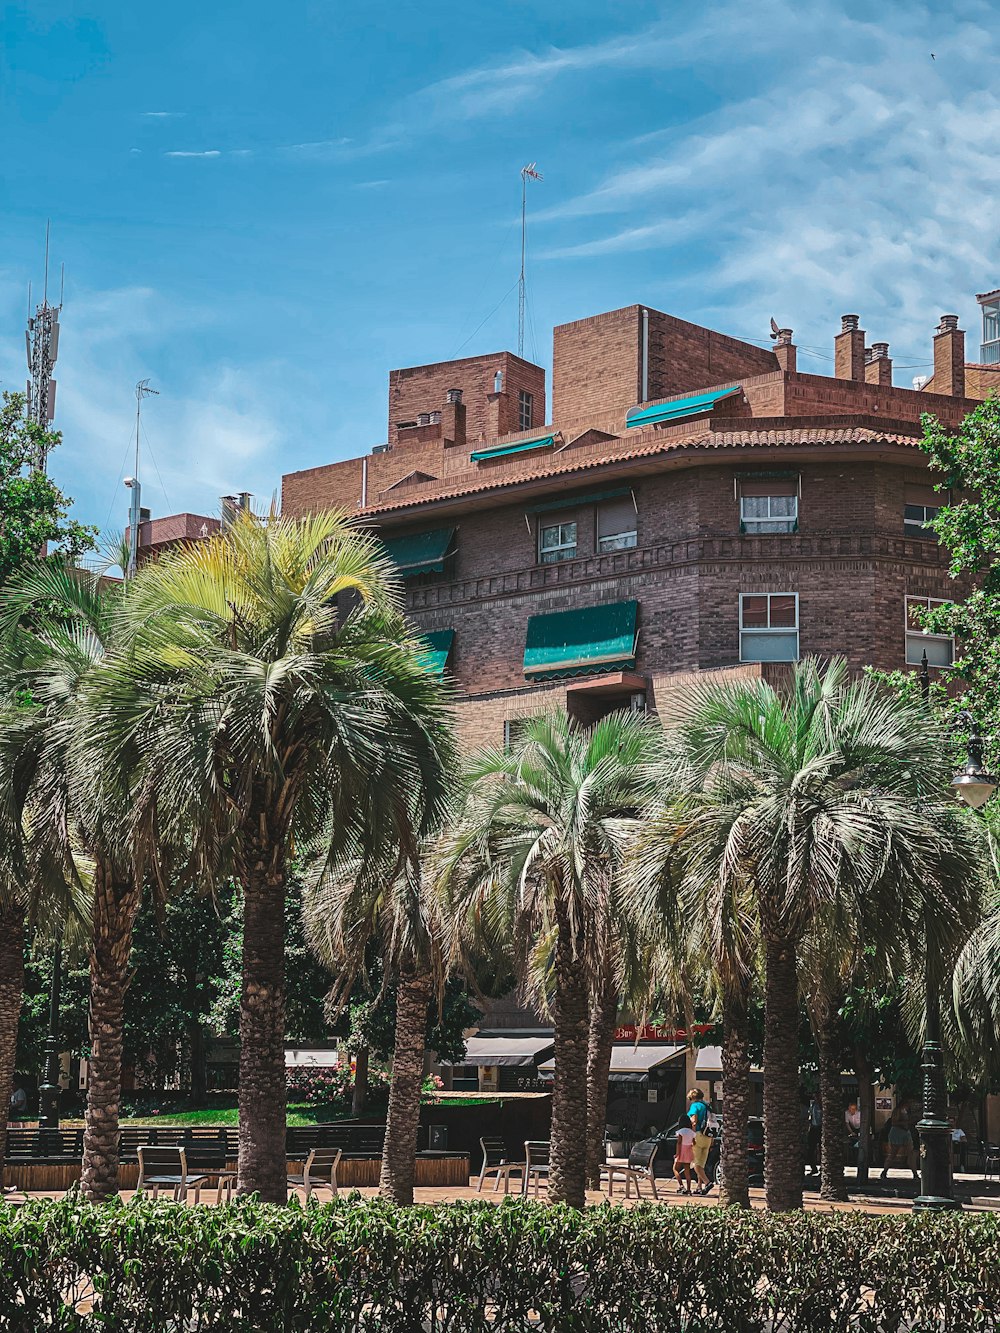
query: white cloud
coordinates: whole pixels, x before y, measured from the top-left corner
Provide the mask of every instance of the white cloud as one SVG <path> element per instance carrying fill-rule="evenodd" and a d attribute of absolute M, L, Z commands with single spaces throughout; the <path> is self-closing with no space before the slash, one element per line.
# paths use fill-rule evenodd
<path fill-rule="evenodd" d="M 583 193 L 532 216 L 559 231 L 541 257 L 572 259 L 696 243 L 681 267 L 669 271 L 669 296 L 685 293 L 703 316 L 711 305 L 720 313 L 719 325 L 734 332 L 765 332 L 738 325 L 774 313 L 809 338 L 830 342 L 832 323 L 842 310 L 860 311 L 872 337 L 893 337 L 893 351 L 908 360 L 930 356 L 930 332 L 940 312 L 957 308 L 972 329 L 974 291 L 994 285 L 1000 266 L 994 202 L 1000 182 L 1000 99 L 992 79 L 1000 49 L 991 8 L 971 1 L 945 13 L 922 6 L 882 5 L 875 20 L 859 22 L 832 0 L 806 6 L 775 0 L 749 7 L 731 0 L 695 17 L 679 34 L 682 49 L 702 51 L 696 74 L 704 83 L 730 92 L 719 109 L 678 124 L 664 125 L 604 152 L 627 157 Z M 710 38 L 728 32 L 724 45 Z"/>
<path fill-rule="evenodd" d="M 159 396 L 148 400 L 143 410 L 143 501 L 156 515 L 187 510 L 211 515 L 217 513 L 220 494 L 249 489 L 266 504 L 279 484 L 290 440 L 298 433 L 292 425 L 297 403 L 303 399 L 295 368 L 279 362 L 248 361 L 237 365 L 222 356 L 201 362 L 183 383 L 174 382 L 162 367 L 172 344 L 206 335 L 222 318 L 219 308 L 183 304 L 149 288 L 133 287 L 106 291 L 75 293 L 66 310 L 56 372 L 58 383 L 56 426 L 63 432 L 64 444 L 53 456 L 53 477 L 76 501 L 79 516 L 115 531 L 125 526 L 128 498 L 120 477 L 133 469 L 135 383 L 148 375 Z M 23 387 L 23 349 L 14 338 L 0 340 L 0 388 Z M 24 295 L 0 277 L 0 304 L 4 327 L 17 328 Z"/>
<path fill-rule="evenodd" d="M 183 117 L 186 113 L 183 112 L 159 110 L 160 111 L 146 111 L 140 114 L 145 118 L 158 119 L 173 119 Z"/>
<path fill-rule="evenodd" d="M 187 150 L 173 150 L 165 152 L 164 156 L 172 158 L 217 158 L 221 156 L 221 150 L 212 149 L 214 150 L 191 151 Z"/>

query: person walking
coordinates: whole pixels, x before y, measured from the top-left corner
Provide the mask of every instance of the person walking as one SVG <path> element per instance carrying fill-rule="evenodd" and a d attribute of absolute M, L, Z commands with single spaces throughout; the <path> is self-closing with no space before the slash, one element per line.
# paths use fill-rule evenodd
<path fill-rule="evenodd" d="M 886 1179 L 890 1168 L 895 1165 L 909 1168 L 915 1180 L 920 1178 L 914 1165 L 911 1133 L 906 1108 L 898 1105 L 893 1113 L 890 1121 L 885 1162 L 880 1179 Z"/>
<path fill-rule="evenodd" d="M 819 1173 L 819 1156 L 822 1134 L 822 1107 L 817 1093 L 811 1093 L 809 1102 L 807 1116 L 807 1138 L 806 1173 L 810 1175 Z"/>
<path fill-rule="evenodd" d="M 713 1139 L 708 1133 L 709 1111 L 703 1092 L 698 1086 L 690 1088 L 688 1095 L 689 1104 L 687 1116 L 695 1135 L 692 1154 L 693 1165 L 699 1184 L 698 1194 L 707 1195 L 713 1187 L 706 1170 L 707 1162 Z"/>
<path fill-rule="evenodd" d="M 677 1193 L 692 1194 L 692 1172 L 693 1156 L 696 1134 L 690 1123 L 682 1119 L 675 1128 L 675 1149 L 673 1173 L 677 1186 Z M 686 1171 L 686 1190 L 681 1177 Z"/>

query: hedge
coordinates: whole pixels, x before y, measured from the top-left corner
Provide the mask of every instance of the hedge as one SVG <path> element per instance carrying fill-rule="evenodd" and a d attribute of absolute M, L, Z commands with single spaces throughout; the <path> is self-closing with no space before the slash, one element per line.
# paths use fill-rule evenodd
<path fill-rule="evenodd" d="M 20 1333 L 45 1329 L 156 1333 L 216 1330 L 279 1333 L 302 1330 L 492 1333 L 533 1328 L 560 1333 L 648 1330 L 792 1331 L 876 1330 L 880 1333 L 1000 1329 L 1000 1217 L 993 1215 L 884 1218 L 849 1213 L 771 1215 L 714 1209 L 603 1206 L 579 1212 L 518 1199 L 403 1209 L 353 1196 L 322 1205 L 277 1207 L 246 1199 L 225 1207 L 188 1207 L 143 1199 L 94 1208 L 73 1197 L 0 1210 L 0 1329 Z"/>

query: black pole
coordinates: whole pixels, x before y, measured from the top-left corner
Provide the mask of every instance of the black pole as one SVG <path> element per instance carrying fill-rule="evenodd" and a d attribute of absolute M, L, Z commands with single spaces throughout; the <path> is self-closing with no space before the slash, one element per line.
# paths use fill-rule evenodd
<path fill-rule="evenodd" d="M 62 933 L 60 929 L 54 946 L 50 989 L 49 1028 L 45 1045 L 45 1058 L 44 1081 L 39 1090 L 39 1128 L 59 1130 L 60 1066 L 60 1044 L 58 1035 L 60 1003 L 62 952 Z"/>
<path fill-rule="evenodd" d="M 961 1206 L 954 1197 L 951 1131 L 947 1116 L 947 1100 L 941 1032 L 939 982 L 931 957 L 931 935 L 928 916 L 925 910 L 925 1006 L 924 1037 L 921 1066 L 923 1071 L 923 1099 L 922 1116 L 917 1126 L 920 1142 L 921 1190 L 914 1202 L 914 1209 L 922 1211 L 954 1210 Z M 928 659 L 924 651 L 920 675 L 924 703 L 929 706 L 930 686 Z"/>

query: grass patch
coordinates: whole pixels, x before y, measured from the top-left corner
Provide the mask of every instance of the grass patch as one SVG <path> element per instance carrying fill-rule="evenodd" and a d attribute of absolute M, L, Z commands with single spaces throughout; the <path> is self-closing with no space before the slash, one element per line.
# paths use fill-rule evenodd
<path fill-rule="evenodd" d="M 208 1108 L 186 1111 L 163 1111 L 156 1115 L 121 1117 L 121 1125 L 148 1125 L 165 1124 L 187 1126 L 237 1126 L 239 1122 L 238 1107 Z M 300 1103 L 290 1103 L 287 1108 L 286 1125 L 293 1127 L 309 1126 L 313 1124 L 334 1122 L 350 1118 L 350 1109 L 342 1110 L 332 1107 L 315 1107 Z"/>

